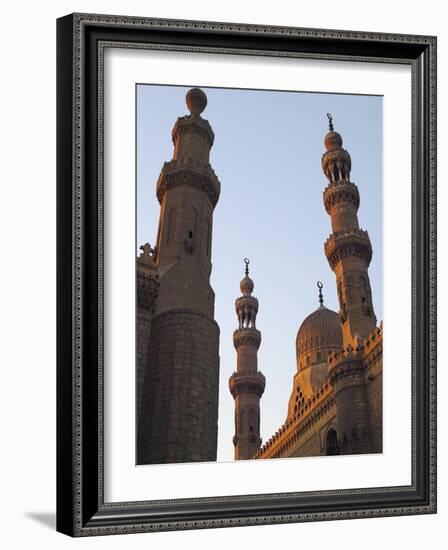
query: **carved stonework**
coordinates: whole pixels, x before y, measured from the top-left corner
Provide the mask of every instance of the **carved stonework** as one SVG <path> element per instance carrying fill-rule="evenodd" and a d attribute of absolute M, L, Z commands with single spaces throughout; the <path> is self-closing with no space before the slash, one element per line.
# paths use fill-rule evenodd
<path fill-rule="evenodd" d="M 240 329 L 247 328 L 256 328 L 256 317 L 258 310 L 258 301 L 255 297 L 249 296 L 242 296 L 236 300 L 236 304 L 235 305 Z"/>
<path fill-rule="evenodd" d="M 249 328 L 242 328 L 234 331 L 233 336 L 233 340 L 235 348 L 237 349 L 241 346 L 250 346 L 254 347 L 258 349 L 261 343 L 261 333 L 257 329 Z"/>
<path fill-rule="evenodd" d="M 214 133 L 208 121 L 200 117 L 195 117 L 191 115 L 187 115 L 178 118 L 172 132 L 173 143 L 175 144 L 180 137 L 184 137 L 189 133 L 196 133 L 208 141 L 209 148 L 211 148 L 214 142 Z"/>
<path fill-rule="evenodd" d="M 156 302 L 158 295 L 159 285 L 158 276 L 151 273 L 146 273 L 141 270 L 137 270 L 137 302 L 138 306 L 149 311 L 150 313 L 154 314 L 156 306 Z"/>
<path fill-rule="evenodd" d="M 242 371 L 243 372 L 234 372 L 229 379 L 229 388 L 231 393 L 234 398 L 243 393 L 253 393 L 260 397 L 261 397 L 265 389 L 265 376 L 259 371 L 255 374 L 253 374 Z"/>
<path fill-rule="evenodd" d="M 372 257 L 372 249 L 369 237 L 367 231 L 355 229 L 351 229 L 343 232 L 335 232 L 328 238 L 325 244 L 325 253 L 332 270 L 343 259 L 352 256 L 358 257 L 365 260 L 367 266 L 369 265 Z"/>
<path fill-rule="evenodd" d="M 152 269 L 156 269 L 157 251 L 156 247 L 153 248 L 149 243 L 145 243 L 144 245 L 140 246 L 141 253 L 140 254 L 137 261 L 141 264 Z"/>
<path fill-rule="evenodd" d="M 157 184 L 157 197 L 160 203 L 161 203 L 167 190 L 186 185 L 196 188 L 207 193 L 213 207 L 217 204 L 220 193 L 220 183 L 217 177 L 209 165 L 204 165 L 200 163 L 190 162 L 179 165 L 176 161 L 171 161 L 170 163 L 166 163 L 162 171 Z"/>
<path fill-rule="evenodd" d="M 331 182 L 336 183 L 343 181 L 344 182 L 350 182 L 351 160 L 349 153 L 345 149 L 341 148 L 331 151 L 325 152 L 322 157 L 322 168 L 326 176 Z"/>
<path fill-rule="evenodd" d="M 357 187 L 354 183 L 344 181 L 339 183 L 332 183 L 324 190 L 324 207 L 329 215 L 336 204 L 351 202 L 357 210 L 359 208 L 360 200 L 359 192 Z"/>

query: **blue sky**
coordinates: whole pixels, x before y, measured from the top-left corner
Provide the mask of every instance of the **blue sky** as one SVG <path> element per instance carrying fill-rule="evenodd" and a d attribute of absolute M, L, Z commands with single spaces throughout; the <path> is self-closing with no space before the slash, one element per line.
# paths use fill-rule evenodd
<path fill-rule="evenodd" d="M 218 460 L 233 460 L 234 403 L 228 389 L 228 379 L 236 367 L 236 354 L 231 336 L 238 325 L 233 303 L 239 295 L 239 283 L 244 273 L 243 257 L 250 258 L 251 276 L 255 283 L 254 295 L 260 300 L 257 326 L 263 335 L 259 354 L 259 369 L 266 375 L 266 389 L 261 401 L 261 435 L 265 442 L 285 421 L 295 368 L 295 337 L 303 319 L 319 305 L 316 281 L 323 281 L 325 306 L 338 311 L 335 277 L 323 253 L 323 245 L 331 231 L 330 219 L 323 206 L 322 194 L 327 182 L 321 168 L 324 136 L 328 130 L 327 112 L 332 113 L 335 129 L 341 134 L 352 159 L 351 179 L 359 188 L 361 203 L 358 215 L 361 227 L 369 232 L 373 248 L 373 258 L 369 271 L 377 320 L 382 320 L 383 271 L 382 266 L 382 98 L 377 96 L 343 95 L 339 94 L 230 89 L 202 87 L 208 98 L 208 106 L 201 116 L 209 120 L 215 134 L 215 142 L 211 151 L 210 162 L 221 182 L 221 195 L 214 212 L 211 283 L 215 291 L 215 318 L 221 328 Z M 172 158 L 171 132 L 177 117 L 188 113 L 185 103 L 185 93 L 193 86 L 201 86 L 199 81 L 186 86 L 137 85 L 137 247 L 146 242 L 155 243 L 160 208 L 155 193 L 155 185 L 163 163 Z"/>

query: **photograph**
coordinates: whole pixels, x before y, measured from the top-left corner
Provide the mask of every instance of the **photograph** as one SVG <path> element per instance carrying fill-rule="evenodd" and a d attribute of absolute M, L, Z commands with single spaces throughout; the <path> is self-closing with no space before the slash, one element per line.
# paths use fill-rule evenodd
<path fill-rule="evenodd" d="M 375 29 L 345 27 L 347 11 L 319 10 L 323 24 L 298 18 L 284 23 L 230 22 L 189 18 L 73 13 L 57 19 L 57 531 L 73 537 L 195 530 L 288 523 L 315 524 L 308 542 L 317 540 L 323 523 L 339 523 L 341 532 L 328 539 L 331 544 L 346 534 L 345 519 L 375 520 L 386 517 L 437 513 L 436 370 L 437 313 L 436 162 L 437 132 L 437 36 L 406 27 L 400 11 L 390 24 L 381 17 Z"/>
<path fill-rule="evenodd" d="M 145 83 L 135 83 L 136 199 L 135 393 L 136 465 L 251 460 L 383 453 L 383 97 L 379 95 L 207 87 L 195 82 L 181 86 Z"/>

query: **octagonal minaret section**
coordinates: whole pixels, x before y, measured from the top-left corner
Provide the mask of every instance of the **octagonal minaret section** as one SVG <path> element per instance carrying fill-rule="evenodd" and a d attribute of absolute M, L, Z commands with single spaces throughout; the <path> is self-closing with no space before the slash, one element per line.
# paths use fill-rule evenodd
<path fill-rule="evenodd" d="M 242 294 L 236 301 L 235 306 L 238 319 L 238 328 L 234 331 L 233 340 L 237 355 L 237 369 L 231 376 L 229 380 L 229 389 L 235 401 L 235 434 L 233 440 L 235 450 L 234 454 L 235 460 L 249 459 L 253 457 L 261 446 L 260 427 L 260 400 L 265 388 L 265 377 L 258 369 L 257 353 L 261 342 L 261 333 L 256 327 L 256 319 L 258 311 L 258 300 L 252 294 L 254 287 L 254 282 L 249 276 L 249 260 L 245 258 L 245 275 L 240 284 Z"/>
<path fill-rule="evenodd" d="M 376 326 L 376 319 L 374 311 L 368 269 L 372 256 L 372 248 L 368 232 L 360 229 L 357 214 L 360 203 L 360 196 L 357 186 L 350 180 L 351 166 L 351 155 L 342 147 L 343 143 L 341 135 L 334 130 L 332 115 L 327 114 L 329 121 L 329 130 L 324 140 L 326 150 L 321 158 L 323 171 L 329 182 L 323 193 L 324 206 L 331 219 L 332 232 L 325 244 L 325 253 L 329 263 L 336 276 L 338 296 L 340 308 L 339 312 L 342 324 L 344 346 L 351 345 L 356 336 L 362 339 L 370 335 Z"/>

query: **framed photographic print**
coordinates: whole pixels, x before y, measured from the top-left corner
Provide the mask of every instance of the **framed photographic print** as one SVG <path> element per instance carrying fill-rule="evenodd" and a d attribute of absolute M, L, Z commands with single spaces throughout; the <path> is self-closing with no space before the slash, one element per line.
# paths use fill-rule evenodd
<path fill-rule="evenodd" d="M 58 205 L 58 454 L 57 529 L 65 534 L 78 536 L 430 513 L 436 512 L 436 40 L 430 37 L 84 14 L 74 14 L 58 20 Z"/>

